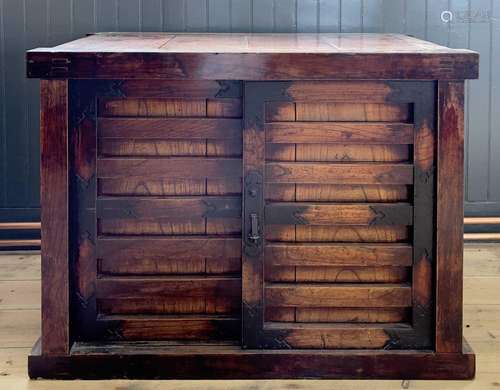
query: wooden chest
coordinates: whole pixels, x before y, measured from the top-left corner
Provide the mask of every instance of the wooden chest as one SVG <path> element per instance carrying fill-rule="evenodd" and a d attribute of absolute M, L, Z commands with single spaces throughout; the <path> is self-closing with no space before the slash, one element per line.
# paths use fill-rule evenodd
<path fill-rule="evenodd" d="M 471 51 L 450 49 L 405 36 L 368 34 L 96 34 L 52 49 L 28 51 L 27 77 L 41 78 L 42 222 L 42 335 L 28 360 L 31 378 L 303 378 L 472 378 L 475 370 L 474 356 L 462 341 L 463 105 L 464 79 L 478 78 L 478 55 Z"/>

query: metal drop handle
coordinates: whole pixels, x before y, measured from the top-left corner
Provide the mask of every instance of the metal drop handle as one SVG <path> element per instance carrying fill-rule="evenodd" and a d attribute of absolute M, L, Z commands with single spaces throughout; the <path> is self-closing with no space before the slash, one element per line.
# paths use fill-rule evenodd
<path fill-rule="evenodd" d="M 255 212 L 250 214 L 251 226 L 251 230 L 248 238 L 249 238 L 250 241 L 256 242 L 260 239 L 259 230 L 259 225 L 258 216 Z"/>

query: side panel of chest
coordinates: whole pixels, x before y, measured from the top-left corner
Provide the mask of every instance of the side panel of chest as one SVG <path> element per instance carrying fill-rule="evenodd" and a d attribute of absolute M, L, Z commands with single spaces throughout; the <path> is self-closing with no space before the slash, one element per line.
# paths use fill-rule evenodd
<path fill-rule="evenodd" d="M 76 340 L 183 340 L 240 339 L 241 265 L 241 176 L 242 154 L 241 123 L 242 109 L 241 86 L 238 82 L 112 81 L 75 81 L 70 83 L 71 99 L 71 174 L 72 214 L 74 230 L 72 234 L 72 265 L 73 335 Z"/>

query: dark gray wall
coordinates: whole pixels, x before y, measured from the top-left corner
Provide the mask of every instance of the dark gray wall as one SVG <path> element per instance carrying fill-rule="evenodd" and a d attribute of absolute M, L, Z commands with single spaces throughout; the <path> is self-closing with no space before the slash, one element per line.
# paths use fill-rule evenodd
<path fill-rule="evenodd" d="M 467 47 L 481 52 L 480 79 L 467 84 L 467 116 L 466 206 L 469 214 L 485 212 L 500 214 L 500 72 L 493 71 L 500 69 L 500 1 L 495 0 L 216 0 L 0 0 L 0 220 L 37 218 L 39 203 L 39 187 L 38 81 L 25 79 L 24 50 L 40 46 L 52 46 L 97 31 L 162 31 L 263 32 L 392 32 L 405 33 L 454 47 Z M 442 22 L 441 13 L 450 9 L 455 15 L 450 23 Z"/>

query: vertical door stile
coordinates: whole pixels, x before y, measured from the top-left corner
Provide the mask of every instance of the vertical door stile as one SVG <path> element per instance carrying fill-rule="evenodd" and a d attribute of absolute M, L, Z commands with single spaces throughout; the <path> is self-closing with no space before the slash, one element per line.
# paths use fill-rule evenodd
<path fill-rule="evenodd" d="M 290 100 L 287 91 L 291 83 L 287 82 L 246 82 L 244 90 L 243 162 L 243 212 L 242 284 L 242 348 L 290 348 L 281 331 L 264 329 L 264 292 L 265 284 L 264 277 L 265 201 L 264 194 L 265 172 L 265 147 L 266 143 L 265 126 L 265 101 L 270 100 Z"/>
<path fill-rule="evenodd" d="M 259 344 L 259 334 L 263 326 L 263 241 L 264 233 L 262 229 L 263 225 L 263 192 L 265 145 L 265 137 L 262 112 L 263 104 L 258 95 L 258 83 L 246 83 L 244 99 L 243 157 L 243 214 L 242 219 L 243 223 L 242 278 L 242 348 L 257 348 Z M 252 218 L 254 226 L 252 230 Z"/>
<path fill-rule="evenodd" d="M 416 96 L 414 106 L 415 139 L 414 144 L 414 190 L 413 199 L 415 211 L 414 215 L 413 232 L 414 253 L 413 266 L 413 300 L 412 304 L 413 312 L 413 327 L 416 337 L 414 347 L 419 348 L 432 348 L 432 336 L 434 299 L 433 292 L 433 275 L 435 271 L 434 251 L 435 201 L 435 164 L 436 134 L 435 107 L 436 103 L 435 86 L 434 82 L 423 82 L 415 88 L 414 96 Z M 413 347 L 410 343 L 407 347 Z"/>

